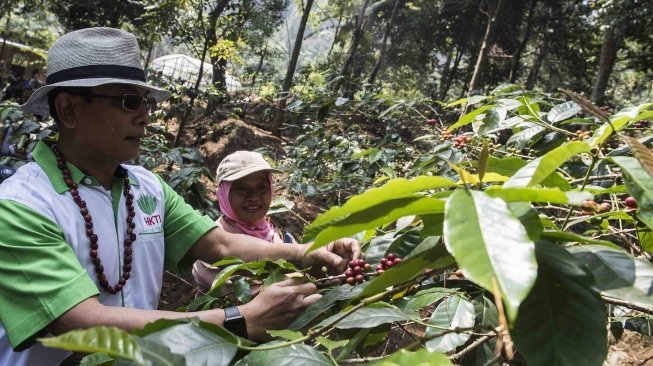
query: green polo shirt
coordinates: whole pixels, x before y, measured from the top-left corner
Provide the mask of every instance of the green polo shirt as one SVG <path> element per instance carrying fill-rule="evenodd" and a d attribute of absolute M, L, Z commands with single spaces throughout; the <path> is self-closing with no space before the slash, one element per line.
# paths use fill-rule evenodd
<path fill-rule="evenodd" d="M 83 223 L 79 210 L 72 200 L 52 152 L 46 143 L 40 141 L 33 154 L 35 162 L 22 167 L 0 186 L 0 320 L 4 331 L 0 327 L 0 340 L 5 332 L 14 350 L 29 347 L 35 337 L 40 335 L 47 325 L 80 302 L 90 297 L 100 295 L 100 301 L 108 305 L 147 308 L 155 308 L 160 288 L 153 291 L 147 287 L 160 282 L 163 266 L 176 271 L 178 266 L 192 264 L 184 258 L 189 249 L 206 233 L 215 227 L 213 220 L 198 213 L 157 176 L 140 167 L 125 165 L 135 197 L 148 195 L 162 203 L 157 220 L 157 212 L 152 213 L 149 206 L 139 206 L 136 217 L 138 238 L 134 245 L 134 271 L 141 269 L 140 276 L 147 276 L 144 280 L 130 279 L 121 294 L 111 296 L 98 290 L 92 264 L 89 265 L 87 238 L 78 232 Z M 119 276 L 124 228 L 124 198 L 122 194 L 123 179 L 117 179 L 110 191 L 104 190 L 95 178 L 88 176 L 68 163 L 73 179 L 79 186 L 80 195 L 95 211 L 90 209 L 101 245 L 112 246 L 116 255 L 104 256 L 117 261 L 114 271 L 107 267 L 106 272 Z M 142 301 L 139 297 L 143 290 L 149 298 Z M 128 290 L 130 285 L 143 287 Z M 139 267 L 138 257 L 145 262 Z M 152 270 L 159 273 L 142 273 Z"/>

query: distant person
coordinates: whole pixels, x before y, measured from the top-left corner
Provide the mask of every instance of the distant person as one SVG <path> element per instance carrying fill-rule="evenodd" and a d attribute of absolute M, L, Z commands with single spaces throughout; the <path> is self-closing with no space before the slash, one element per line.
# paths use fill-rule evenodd
<path fill-rule="evenodd" d="M 21 105 L 23 102 L 23 96 L 24 84 L 23 86 L 24 81 L 22 76 L 16 75 L 12 73 L 10 75 L 8 84 L 5 88 L 4 94 L 1 101 L 13 100 Z"/>
<path fill-rule="evenodd" d="M 200 259 L 209 263 L 233 256 L 248 261 L 263 259 L 287 259 L 301 266 L 328 266 L 332 272 L 344 272 L 348 262 L 362 255 L 358 243 L 344 242 L 307 253 L 308 245 L 275 244 L 247 235 L 233 234 L 217 228 L 213 220 L 198 213 L 158 176 L 143 168 L 124 163 L 137 157 L 149 118 L 149 112 L 155 104 L 169 98 L 170 92 L 146 83 L 136 39 L 131 33 L 111 28 L 86 28 L 66 34 L 53 43 L 48 53 L 46 85 L 36 90 L 21 109 L 36 114 L 50 114 L 59 127 L 58 141 L 51 142 L 40 141 L 33 151 L 34 162 L 21 166 L 11 177 L 0 184 L 0 337 L 0 365 L 58 365 L 70 352 L 47 348 L 36 342 L 37 338 L 95 326 L 114 326 L 129 331 L 161 318 L 172 319 L 198 317 L 204 321 L 221 325 L 238 335 L 255 340 L 266 339 L 266 330 L 285 328 L 305 309 L 320 298 L 315 285 L 290 278 L 266 288 L 248 304 L 228 308 L 186 313 L 156 310 L 161 290 L 164 267 L 173 270 Z"/>

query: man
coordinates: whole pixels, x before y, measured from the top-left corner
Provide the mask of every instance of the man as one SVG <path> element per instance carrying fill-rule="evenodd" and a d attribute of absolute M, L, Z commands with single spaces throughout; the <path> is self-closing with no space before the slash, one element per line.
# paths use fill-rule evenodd
<path fill-rule="evenodd" d="M 157 176 L 138 166 L 122 165 L 126 161 L 136 158 L 148 121 L 148 107 L 169 97 L 170 93 L 145 82 L 138 45 L 132 34 L 113 28 L 89 28 L 70 33 L 57 40 L 49 50 L 46 85 L 35 91 L 22 109 L 42 116 L 49 112 L 59 126 L 59 140 L 53 144 L 39 143 L 33 153 L 35 162 L 26 164 L 0 186 L 0 365 L 56 365 L 67 356 L 66 352 L 44 348 L 34 338 L 100 325 L 115 326 L 129 330 L 161 318 L 199 317 L 205 321 L 222 325 L 240 335 L 259 340 L 265 337 L 265 330 L 283 328 L 319 297 L 314 285 L 290 279 L 268 287 L 250 302 L 242 306 L 183 314 L 156 310 L 162 282 L 163 267 L 174 268 L 198 259 L 211 263 L 225 257 L 236 256 L 246 260 L 285 258 L 300 265 L 327 265 L 334 273 L 344 271 L 347 262 L 360 256 L 359 244 L 352 240 L 337 241 L 320 250 L 305 254 L 307 247 L 270 243 L 245 235 L 231 234 L 216 228 L 212 220 L 197 213 Z"/>

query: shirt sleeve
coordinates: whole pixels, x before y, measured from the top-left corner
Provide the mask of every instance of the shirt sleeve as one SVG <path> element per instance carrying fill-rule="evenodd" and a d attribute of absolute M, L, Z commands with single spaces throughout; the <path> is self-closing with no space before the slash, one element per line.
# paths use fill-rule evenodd
<path fill-rule="evenodd" d="M 65 241 L 63 232 L 52 220 L 25 205 L 9 200 L 0 200 L 0 267 L 0 320 L 14 349 L 18 351 L 31 346 L 35 338 L 40 335 L 47 325 L 82 301 L 99 293 L 91 279 L 82 267 L 70 245 Z"/>
<path fill-rule="evenodd" d="M 164 196 L 164 225 L 165 257 L 164 264 L 167 269 L 178 272 L 180 268 L 190 267 L 194 261 L 186 257 L 187 253 L 194 244 L 204 235 L 209 231 L 216 227 L 215 222 L 207 216 L 201 214 L 191 206 L 166 183 L 157 175 L 163 188 Z"/>

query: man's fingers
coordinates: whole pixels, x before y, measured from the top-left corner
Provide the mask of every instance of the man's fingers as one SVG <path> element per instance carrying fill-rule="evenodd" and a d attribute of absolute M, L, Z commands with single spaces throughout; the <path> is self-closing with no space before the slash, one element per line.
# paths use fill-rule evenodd
<path fill-rule="evenodd" d="M 309 306 L 311 305 L 320 299 L 323 296 L 320 294 L 314 294 L 304 297 L 303 302 L 303 303 L 305 306 Z"/>
<path fill-rule="evenodd" d="M 281 287 L 293 287 L 297 292 L 308 295 L 316 292 L 317 288 L 314 284 L 310 282 L 306 282 L 306 278 L 288 278 L 284 280 L 274 284 Z"/>

